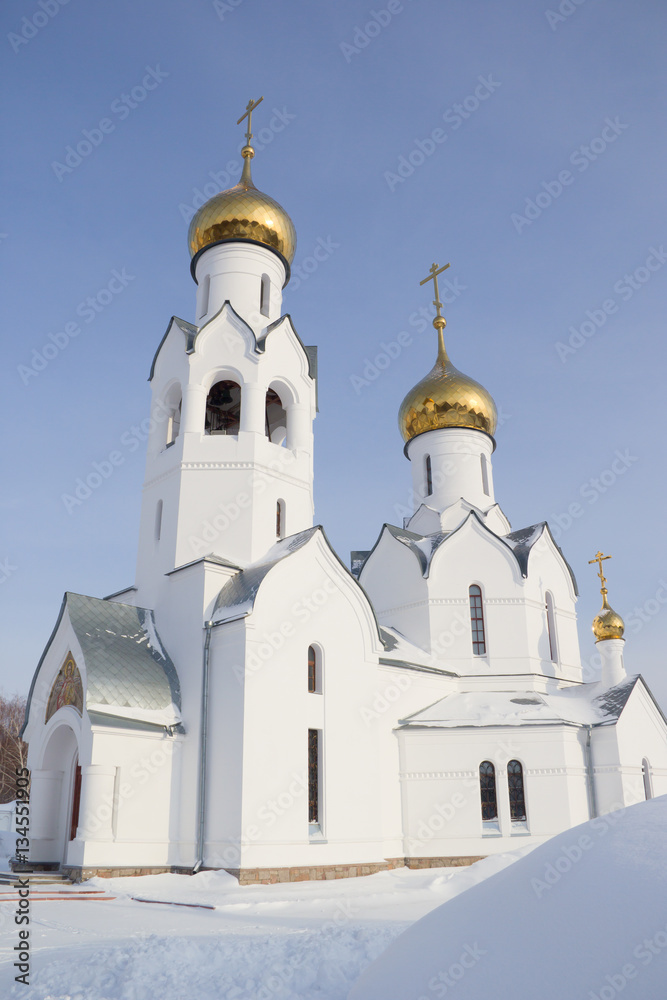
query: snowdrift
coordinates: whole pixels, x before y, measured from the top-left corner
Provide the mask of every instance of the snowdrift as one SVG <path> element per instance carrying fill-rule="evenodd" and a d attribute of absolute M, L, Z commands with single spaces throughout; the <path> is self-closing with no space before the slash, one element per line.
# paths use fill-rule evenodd
<path fill-rule="evenodd" d="M 434 1000 L 451 997 L 457 1000 L 571 1000 L 613 1000 L 622 993 L 624 1000 L 661 1000 L 667 996 L 667 795 L 601 817 L 558 835 L 502 871 L 432 911 L 401 934 L 365 972 L 349 994 L 349 1000 Z"/>

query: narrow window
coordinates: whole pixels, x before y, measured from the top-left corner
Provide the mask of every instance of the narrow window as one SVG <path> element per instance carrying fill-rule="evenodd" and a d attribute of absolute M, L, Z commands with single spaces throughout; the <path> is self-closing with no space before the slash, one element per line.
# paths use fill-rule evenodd
<path fill-rule="evenodd" d="M 309 693 L 322 693 L 322 680 L 321 657 L 316 648 L 311 645 L 308 649 L 308 689 Z"/>
<path fill-rule="evenodd" d="M 426 486 L 426 496 L 430 496 L 433 492 L 432 477 L 432 468 L 430 455 L 426 455 L 425 460 Z"/>
<path fill-rule="evenodd" d="M 511 821 L 522 822 L 526 821 L 525 797 L 524 792 L 523 771 L 521 763 L 517 760 L 513 760 L 508 763 L 508 769 L 507 767 Z"/>
<path fill-rule="evenodd" d="M 265 316 L 269 317 L 270 287 L 270 280 L 268 274 L 264 274 L 261 276 L 260 297 L 260 313 Z"/>
<path fill-rule="evenodd" d="M 483 761 L 479 767 L 482 820 L 487 822 L 496 820 L 498 815 L 497 808 L 495 769 L 493 764 L 488 761 Z"/>
<path fill-rule="evenodd" d="M 156 506 L 155 521 L 155 538 L 156 542 L 160 540 L 161 536 L 161 531 L 163 511 L 163 501 L 159 500 Z"/>
<path fill-rule="evenodd" d="M 279 445 L 286 445 L 287 418 L 287 414 L 280 397 L 274 390 L 269 389 L 266 395 L 265 418 L 265 433 L 267 438 L 272 442 Z"/>
<path fill-rule="evenodd" d="M 277 539 L 282 539 L 284 536 L 284 514 L 285 504 L 283 500 L 278 500 L 276 506 L 276 535 Z"/>
<path fill-rule="evenodd" d="M 645 758 L 642 761 L 642 773 L 645 798 L 647 801 L 653 797 L 651 772 L 649 760 Z"/>
<path fill-rule="evenodd" d="M 476 585 L 472 585 L 469 589 L 470 615 L 471 621 L 473 651 L 475 655 L 486 655 L 485 630 L 483 612 L 482 596 L 480 587 Z"/>
<path fill-rule="evenodd" d="M 310 825 L 318 825 L 320 821 L 320 730 L 308 729 L 308 813 Z"/>
<path fill-rule="evenodd" d="M 210 275 L 207 274 L 202 283 L 200 295 L 201 296 L 200 301 L 201 302 L 198 319 L 205 317 L 208 311 L 210 291 Z"/>
<path fill-rule="evenodd" d="M 223 380 L 214 384 L 209 391 L 206 404 L 205 425 L 205 433 L 212 435 L 238 435 L 240 426 L 241 390 L 239 385 L 233 381 Z"/>
<path fill-rule="evenodd" d="M 483 492 L 486 496 L 490 496 L 488 469 L 488 467 L 486 455 L 482 454 L 480 455 L 481 462 L 481 468 Z"/>
<path fill-rule="evenodd" d="M 545 604 L 550 653 L 550 657 L 553 663 L 558 662 L 558 653 L 556 629 L 553 595 L 548 591 L 545 596 Z"/>
<path fill-rule="evenodd" d="M 72 802 L 70 818 L 70 825 L 69 840 L 75 840 L 79 821 L 82 775 L 81 768 L 77 760 L 75 767 L 72 795 Z"/>
<path fill-rule="evenodd" d="M 179 400 L 178 405 L 172 409 L 169 415 L 167 423 L 167 448 L 174 444 L 180 432 L 180 428 L 182 405 L 182 400 Z"/>

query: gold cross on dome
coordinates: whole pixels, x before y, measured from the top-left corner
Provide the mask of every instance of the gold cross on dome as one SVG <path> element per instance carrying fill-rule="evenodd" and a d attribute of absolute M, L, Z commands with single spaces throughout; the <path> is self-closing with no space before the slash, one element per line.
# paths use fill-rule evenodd
<path fill-rule="evenodd" d="M 599 571 L 598 575 L 601 581 L 602 592 L 604 592 L 606 582 L 606 578 L 603 573 L 602 566 L 602 562 L 613 557 L 609 556 L 610 555 L 604 556 L 600 550 L 599 550 L 594 559 L 589 560 L 589 564 L 597 563 L 599 567 Z"/>
<path fill-rule="evenodd" d="M 251 125 L 251 121 L 252 113 L 255 109 L 263 100 L 263 96 L 256 101 L 250 99 L 245 112 L 237 122 L 237 125 L 241 123 L 246 117 L 248 120 L 248 124 L 246 134 L 246 144 L 249 145 L 252 138 Z"/>
<path fill-rule="evenodd" d="M 436 308 L 438 318 L 442 318 L 442 302 L 440 301 L 438 281 L 438 275 L 451 266 L 449 263 L 439 268 L 437 264 L 433 263 L 428 276 L 420 282 L 420 286 L 423 285 L 429 281 L 433 280 L 435 292 L 435 299 L 433 303 Z"/>

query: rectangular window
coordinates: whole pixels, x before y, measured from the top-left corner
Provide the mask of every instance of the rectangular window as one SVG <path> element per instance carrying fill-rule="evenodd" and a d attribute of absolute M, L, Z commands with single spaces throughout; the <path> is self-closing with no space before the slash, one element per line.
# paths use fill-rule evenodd
<path fill-rule="evenodd" d="M 473 651 L 475 655 L 486 655 L 486 648 L 483 609 L 481 589 L 476 585 L 469 587 L 469 595 L 472 639 Z"/>
<path fill-rule="evenodd" d="M 308 729 L 308 805 L 309 825 L 320 825 L 320 730 Z"/>

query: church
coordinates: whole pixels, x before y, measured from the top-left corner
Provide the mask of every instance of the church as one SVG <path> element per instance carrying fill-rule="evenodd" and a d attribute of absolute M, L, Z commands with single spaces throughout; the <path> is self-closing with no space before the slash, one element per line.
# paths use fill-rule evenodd
<path fill-rule="evenodd" d="M 88 876 L 226 869 L 244 884 L 363 875 L 404 865 L 414 868 L 467 864 L 491 854 L 540 843 L 567 828 L 667 790 L 667 722 L 643 679 L 625 668 L 622 618 L 609 606 L 603 553 L 596 554 L 603 605 L 592 626 L 603 668 L 593 681 L 583 671 L 576 624 L 577 583 L 545 521 L 514 530 L 495 497 L 493 475 L 497 410 L 489 391 L 454 367 L 447 353 L 438 278 L 444 269 L 434 264 L 422 283 L 434 292 L 434 366 L 404 398 L 397 417 L 412 478 L 414 510 L 402 525 L 384 524 L 370 550 L 353 553 L 349 570 L 313 518 L 313 427 L 317 411 L 317 348 L 303 343 L 281 305 L 296 247 L 296 230 L 286 210 L 253 185 L 251 119 L 259 101 L 249 103 L 241 179 L 197 209 L 187 236 L 196 295 L 194 322 L 171 317 L 150 369 L 151 407 L 135 583 L 102 599 L 68 591 L 31 685 L 23 734 L 29 746 L 31 825 L 30 867 Z"/>

